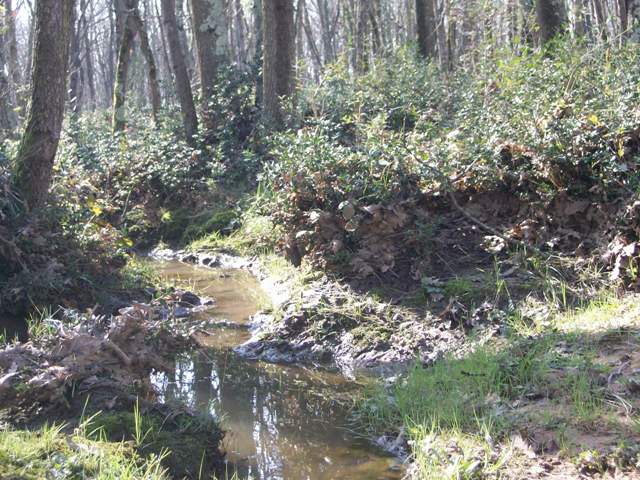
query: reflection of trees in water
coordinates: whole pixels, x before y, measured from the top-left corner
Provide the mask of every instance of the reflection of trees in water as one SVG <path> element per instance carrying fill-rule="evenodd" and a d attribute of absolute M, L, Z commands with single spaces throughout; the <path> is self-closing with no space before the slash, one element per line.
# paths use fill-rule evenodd
<path fill-rule="evenodd" d="M 336 398 L 336 386 L 311 378 L 302 370 L 271 367 L 244 361 L 233 355 L 218 352 L 177 359 L 174 378 L 168 377 L 165 393 L 167 400 L 178 400 L 223 419 L 223 425 L 229 430 L 226 442 L 231 453 L 246 459 L 236 466 L 241 478 L 280 479 L 310 478 L 315 479 L 333 478 L 338 472 L 342 478 L 353 478 L 346 473 L 359 461 L 367 461 L 369 456 L 364 449 L 355 444 L 353 437 L 343 427 L 346 417 L 346 410 Z M 369 472 L 363 478 L 371 478 Z"/>

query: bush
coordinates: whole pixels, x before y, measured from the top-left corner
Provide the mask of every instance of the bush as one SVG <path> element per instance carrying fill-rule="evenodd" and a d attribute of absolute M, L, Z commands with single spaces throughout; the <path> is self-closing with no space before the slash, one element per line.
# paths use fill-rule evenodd
<path fill-rule="evenodd" d="M 307 88 L 300 105 L 302 124 L 299 130 L 274 136 L 261 179 L 274 193 L 263 207 L 285 231 L 283 246 L 294 260 L 306 255 L 321 266 L 345 266 L 363 276 L 392 269 L 400 252 L 410 256 L 416 253 L 414 232 L 429 214 L 423 209 L 426 199 L 436 199 L 452 189 L 466 194 L 505 191 L 543 209 L 561 194 L 567 199 L 588 197 L 597 203 L 626 196 L 638 187 L 638 162 L 640 125 L 640 53 L 632 46 L 590 49 L 569 40 L 558 42 L 553 51 L 493 52 L 474 68 L 447 73 L 425 64 L 406 48 L 375 64 L 370 73 L 352 79 L 343 60 L 332 67 L 320 86 Z"/>

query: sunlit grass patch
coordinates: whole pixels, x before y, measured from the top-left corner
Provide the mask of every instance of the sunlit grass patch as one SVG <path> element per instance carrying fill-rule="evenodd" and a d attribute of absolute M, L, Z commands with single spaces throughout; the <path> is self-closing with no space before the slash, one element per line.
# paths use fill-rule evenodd
<path fill-rule="evenodd" d="M 476 344 L 470 353 L 445 358 L 427 366 L 418 364 L 390 388 L 377 388 L 359 408 L 360 420 L 375 432 L 390 432 L 402 425 L 411 436 L 411 451 L 419 478 L 477 478 L 477 474 L 495 475 L 504 466 L 518 461 L 508 450 L 509 440 L 519 431 L 532 431 L 534 445 L 536 435 L 546 438 L 535 448 L 555 450 L 581 465 L 580 452 L 593 450 L 606 457 L 616 438 L 619 444 L 640 441 L 640 427 L 634 412 L 638 402 L 626 385 L 624 376 L 634 373 L 625 367 L 633 362 L 640 345 L 638 297 L 632 295 L 621 299 L 611 295 L 603 295 L 579 310 L 554 315 L 534 329 L 514 328 L 504 337 L 490 343 Z"/>
<path fill-rule="evenodd" d="M 46 425 L 37 431 L 0 430 L 0 478 L 18 478 L 28 480 L 37 480 L 45 478 L 54 478 L 65 479 L 80 478 L 138 480 L 164 480 L 170 478 L 161 465 L 162 456 L 152 456 L 142 459 L 131 444 L 123 443 L 116 443 L 99 440 L 91 440 L 77 432 L 70 434 L 64 433 L 64 425 Z"/>
<path fill-rule="evenodd" d="M 252 255 L 272 253 L 279 238 L 279 230 L 268 216 L 256 215 L 245 215 L 239 228 L 229 235 L 224 235 L 218 232 L 214 232 L 192 242 L 188 248 L 192 250 L 225 249 L 229 250 L 241 255 Z"/>

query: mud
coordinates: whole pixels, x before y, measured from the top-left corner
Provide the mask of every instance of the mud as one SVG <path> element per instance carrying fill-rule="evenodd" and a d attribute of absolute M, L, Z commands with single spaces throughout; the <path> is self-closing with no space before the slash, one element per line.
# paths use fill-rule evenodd
<path fill-rule="evenodd" d="M 225 253 L 162 250 L 151 252 L 154 258 L 175 260 L 203 267 L 243 269 L 254 274 L 275 306 L 275 313 L 261 312 L 251 317 L 250 325 L 251 337 L 235 349 L 236 353 L 248 359 L 287 364 L 335 365 L 346 375 L 352 377 L 361 369 L 374 373 L 392 374 L 414 363 L 417 358 L 425 364 L 431 363 L 451 351 L 461 351 L 465 346 L 466 331 L 448 315 L 438 316 L 427 313 L 419 315 L 384 302 L 363 301 L 357 308 L 362 318 L 355 319 L 345 306 L 351 299 L 363 297 L 349 287 L 326 278 L 307 284 L 301 294 L 293 294 L 286 282 L 274 280 L 257 259 L 242 259 Z M 365 333 L 366 329 L 376 332 L 378 326 L 380 331 L 379 337 Z M 364 318 L 367 329 L 355 328 Z M 488 328 L 485 335 L 492 335 L 496 329 Z"/>

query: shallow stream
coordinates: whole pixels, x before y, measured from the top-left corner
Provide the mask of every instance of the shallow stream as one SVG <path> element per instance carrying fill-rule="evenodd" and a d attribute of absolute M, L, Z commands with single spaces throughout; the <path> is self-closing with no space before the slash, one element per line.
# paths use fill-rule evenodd
<path fill-rule="evenodd" d="M 229 479 L 235 473 L 239 479 L 279 480 L 400 479 L 402 474 L 399 464 L 354 432 L 349 421 L 349 399 L 362 385 L 327 371 L 249 361 L 234 354 L 233 348 L 251 337 L 248 328 L 249 317 L 258 311 L 264 295 L 257 280 L 250 273 L 240 270 L 213 269 L 190 266 L 176 261 L 153 261 L 162 275 L 205 296 L 214 298 L 217 306 L 206 314 L 229 322 L 228 326 L 213 329 L 201 340 L 209 347 L 205 351 L 176 359 L 175 375 L 158 374 L 152 379 L 166 400 L 177 399 L 219 419 L 227 433 L 224 446 L 227 453 Z"/>

